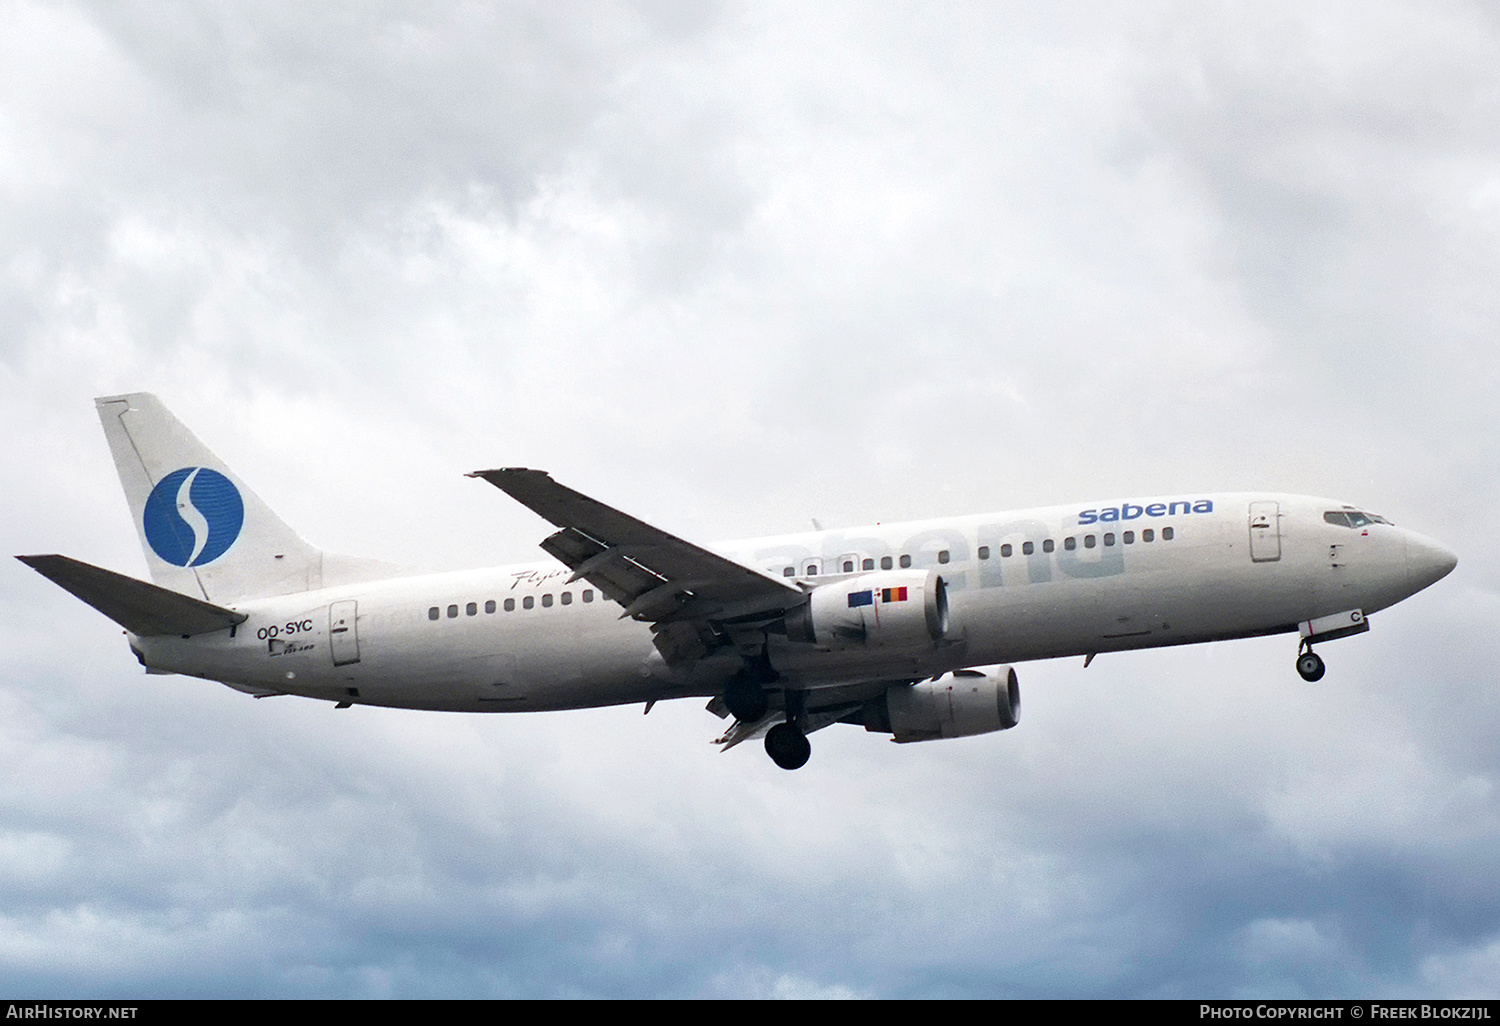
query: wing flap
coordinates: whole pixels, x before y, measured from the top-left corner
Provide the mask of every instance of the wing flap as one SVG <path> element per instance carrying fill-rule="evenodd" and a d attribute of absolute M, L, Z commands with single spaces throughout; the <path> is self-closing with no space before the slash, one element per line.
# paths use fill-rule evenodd
<path fill-rule="evenodd" d="M 245 621 L 247 615 L 64 556 L 52 554 L 15 557 L 137 636 L 192 635 L 224 630 Z"/>
<path fill-rule="evenodd" d="M 786 719 L 785 710 L 773 709 L 760 719 L 749 723 L 737 721 L 721 736 L 710 743 L 721 745 L 721 754 L 746 741 L 763 738 L 772 727 Z M 852 702 L 815 710 L 809 710 L 798 722 L 805 735 L 830 726 L 862 708 L 864 703 Z"/>
<path fill-rule="evenodd" d="M 667 583 L 667 578 L 648 569 L 629 557 L 624 546 L 604 543 L 574 528 L 568 527 L 543 540 L 540 547 L 575 572 L 570 580 L 584 579 L 599 588 L 609 598 L 627 607 L 638 596 Z"/>

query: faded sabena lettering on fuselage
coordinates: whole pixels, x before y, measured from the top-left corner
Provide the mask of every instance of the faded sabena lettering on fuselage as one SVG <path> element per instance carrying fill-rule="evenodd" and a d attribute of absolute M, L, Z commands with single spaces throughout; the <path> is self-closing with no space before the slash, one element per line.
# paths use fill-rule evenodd
<path fill-rule="evenodd" d="M 926 528 L 896 544 L 883 537 L 827 532 L 818 537 L 819 549 L 793 543 L 756 548 L 750 558 L 770 571 L 788 576 L 785 565 L 805 576 L 836 575 L 869 571 L 878 566 L 888 570 L 898 555 L 912 560 L 903 566 L 940 571 L 950 593 L 971 587 L 992 588 L 1018 584 L 1043 584 L 1062 578 L 1101 578 L 1125 573 L 1125 547 L 1107 539 L 1102 547 L 1086 544 L 1070 548 L 1063 542 L 1070 525 L 1029 517 L 1006 522 L 978 524 L 972 536 L 954 528 Z M 1082 510 L 1076 516 L 1077 526 L 1104 524 L 1214 512 L 1213 500 L 1206 499 L 1153 501 Z M 977 560 L 970 543 L 978 544 Z"/>
<path fill-rule="evenodd" d="M 1158 517 L 1213 512 L 1213 501 L 1208 499 L 1193 500 L 1176 500 L 1138 505 L 1127 502 L 1120 506 L 1083 510 L 1078 515 L 1079 526 L 1087 524 L 1135 520 L 1144 517 Z"/>

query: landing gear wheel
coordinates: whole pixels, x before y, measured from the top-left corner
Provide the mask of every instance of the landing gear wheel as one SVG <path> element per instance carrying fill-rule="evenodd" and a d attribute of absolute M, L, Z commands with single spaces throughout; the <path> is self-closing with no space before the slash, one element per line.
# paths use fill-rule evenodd
<path fill-rule="evenodd" d="M 769 699 L 763 687 L 745 675 L 741 674 L 734 677 L 727 685 L 724 695 L 725 705 L 737 721 L 754 723 L 764 717 L 769 709 Z"/>
<path fill-rule="evenodd" d="M 810 744 L 801 731 L 793 723 L 780 723 L 770 729 L 765 738 L 765 747 L 768 754 L 779 767 L 788 770 L 794 770 L 804 766 L 810 757 Z"/>
<path fill-rule="evenodd" d="M 1326 669 L 1324 662 L 1320 657 L 1310 650 L 1300 654 L 1297 660 L 1297 670 L 1304 680 L 1310 682 L 1316 682 L 1324 676 Z"/>

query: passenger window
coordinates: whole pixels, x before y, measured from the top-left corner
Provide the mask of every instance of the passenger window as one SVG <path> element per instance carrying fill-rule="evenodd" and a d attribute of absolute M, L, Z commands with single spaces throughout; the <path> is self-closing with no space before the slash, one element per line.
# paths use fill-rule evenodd
<path fill-rule="evenodd" d="M 1113 546 L 1115 543 L 1115 537 L 1113 533 L 1107 533 L 1103 535 L 1103 544 L 1107 547 Z"/>
<path fill-rule="evenodd" d="M 1091 549 L 1096 546 L 1096 537 L 1089 533 L 1084 539 L 1085 547 Z"/>
<path fill-rule="evenodd" d="M 439 619 L 440 615 L 439 607 L 430 607 L 428 614 L 429 619 L 434 621 Z"/>
<path fill-rule="evenodd" d="M 1023 542 L 1022 552 L 1026 555 L 1030 555 L 1034 553 L 1035 549 L 1034 543 L 1030 541 Z"/>
<path fill-rule="evenodd" d="M 941 564 L 947 564 L 950 560 L 950 551 L 945 549 L 940 551 L 938 554 L 938 562 Z"/>
<path fill-rule="evenodd" d="M 1169 526 L 1162 529 L 1162 540 L 1166 541 L 1173 540 L 1175 536 L 1174 528 Z"/>
<path fill-rule="evenodd" d="M 551 607 L 553 604 L 553 596 L 551 593 L 547 593 L 542 596 L 542 607 Z"/>
<path fill-rule="evenodd" d="M 1076 537 L 1070 536 L 1064 539 L 1064 546 L 1065 550 L 1072 551 L 1076 549 Z"/>
<path fill-rule="evenodd" d="M 533 596 L 528 595 L 523 598 L 522 603 L 524 609 L 532 609 L 535 604 L 535 600 Z"/>
<path fill-rule="evenodd" d="M 586 603 L 591 603 L 594 599 L 594 592 L 590 589 L 585 589 L 582 594 L 582 600 Z"/>
<path fill-rule="evenodd" d="M 814 563 L 807 565 L 806 576 L 818 576 L 818 564 Z"/>
<path fill-rule="evenodd" d="M 1055 548 L 1054 540 L 1049 538 L 1043 541 L 1043 551 L 1047 553 L 1052 553 Z"/>
<path fill-rule="evenodd" d="M 1013 548 L 1010 543 L 1006 543 L 1001 546 L 1001 554 L 1002 558 L 1007 558 L 1013 555 Z"/>
<path fill-rule="evenodd" d="M 496 604 L 495 600 L 487 600 L 484 607 L 486 614 L 492 614 L 496 612 Z"/>
<path fill-rule="evenodd" d="M 852 573 L 854 569 L 854 565 L 853 561 L 845 561 L 843 564 L 843 572 L 848 573 Z"/>
<path fill-rule="evenodd" d="M 788 566 L 782 570 L 782 576 L 786 578 L 790 578 L 794 576 L 795 567 Z"/>
<path fill-rule="evenodd" d="M 562 605 L 570 605 L 572 601 L 572 593 L 566 592 L 561 594 L 560 599 Z"/>
<path fill-rule="evenodd" d="M 881 558 L 880 566 L 882 570 L 889 570 L 893 568 L 893 562 L 892 557 L 886 556 Z"/>
<path fill-rule="evenodd" d="M 447 610 L 447 614 L 449 618 L 456 618 L 458 615 L 458 606 L 456 605 L 450 605 Z"/>
<path fill-rule="evenodd" d="M 477 603 L 472 602 L 467 603 L 465 611 L 467 615 L 472 616 L 477 615 L 478 609 Z"/>
<path fill-rule="evenodd" d="M 875 566 L 874 560 L 870 558 L 867 558 L 862 561 L 862 569 L 865 571 L 869 571 L 874 570 Z"/>
<path fill-rule="evenodd" d="M 1134 531 L 1126 531 L 1123 535 L 1123 544 L 1129 545 L 1134 543 Z"/>
<path fill-rule="evenodd" d="M 512 598 L 507 598 L 504 602 L 504 611 L 509 612 L 514 611 L 515 607 L 515 600 Z"/>
<path fill-rule="evenodd" d="M 1154 538 L 1154 533 L 1153 529 L 1144 529 L 1142 532 L 1142 541 L 1145 543 L 1153 542 Z"/>
<path fill-rule="evenodd" d="M 990 557 L 990 550 L 988 546 L 980 546 L 978 550 L 978 557 L 982 560 L 988 560 Z"/>
<path fill-rule="evenodd" d="M 901 568 L 910 568 L 912 564 L 912 557 L 907 554 L 902 554 L 899 559 L 899 564 Z"/>

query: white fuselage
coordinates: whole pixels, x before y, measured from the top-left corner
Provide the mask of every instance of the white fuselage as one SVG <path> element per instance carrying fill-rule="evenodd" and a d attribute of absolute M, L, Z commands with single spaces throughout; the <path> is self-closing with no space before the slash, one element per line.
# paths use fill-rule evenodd
<path fill-rule="evenodd" d="M 939 572 L 947 583 L 952 622 L 947 640 L 921 652 L 893 654 L 822 647 L 768 634 L 770 659 L 786 688 L 805 689 L 920 678 L 963 667 L 1210 641 L 1295 630 L 1298 623 L 1347 610 L 1378 611 L 1427 586 L 1452 568 L 1452 554 L 1419 535 L 1381 522 L 1354 528 L 1326 521 L 1324 513 L 1351 507 L 1312 497 L 1254 493 L 1133 499 L 757 539 L 714 547 L 717 552 L 781 579 L 812 587 L 862 573 L 906 566 Z M 740 660 L 732 651 L 697 661 L 687 674 L 663 661 L 647 624 L 620 618 L 621 608 L 556 562 L 417 576 L 277 596 L 233 605 L 249 618 L 233 630 L 191 637 L 131 637 L 147 668 L 214 679 L 256 693 L 282 693 L 364 704 L 460 711 L 564 709 L 717 694 Z"/>

